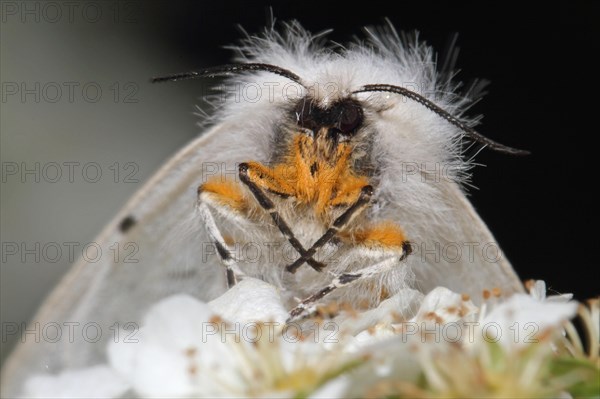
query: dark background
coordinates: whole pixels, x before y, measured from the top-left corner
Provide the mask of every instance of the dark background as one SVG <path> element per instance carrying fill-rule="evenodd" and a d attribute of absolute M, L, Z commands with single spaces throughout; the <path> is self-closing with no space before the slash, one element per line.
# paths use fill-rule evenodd
<path fill-rule="evenodd" d="M 348 2 L 305 1 L 292 3 L 266 2 L 183 2 L 166 13 L 177 23 L 166 38 L 189 63 L 190 68 L 228 62 L 230 52 L 218 46 L 235 42 L 240 35 L 234 24 L 241 24 L 248 33 L 260 31 L 268 19 L 270 4 L 276 18 L 281 21 L 296 19 L 313 32 L 334 28 L 329 38 L 343 43 L 359 33 L 362 26 L 382 23 L 385 16 L 400 30 L 418 30 L 426 41 L 441 52 L 454 32 L 458 34 L 460 79 L 467 81 L 478 77 L 491 80 L 487 95 L 470 112 L 485 115 L 478 131 L 504 144 L 530 150 L 532 154 L 526 157 L 515 157 L 484 150 L 476 160 L 486 166 L 475 168 L 473 183 L 478 189 L 470 189 L 470 198 L 522 278 L 545 279 L 550 289 L 559 292 L 573 292 L 579 300 L 598 295 L 598 245 L 594 230 L 597 200 L 589 188 L 597 182 L 592 173 L 595 146 L 590 142 L 598 130 L 591 100 L 597 88 L 598 66 L 591 58 L 599 54 L 598 4 L 571 2 L 556 6 L 535 7 L 520 3 L 498 2 L 436 3 L 416 1 L 367 1 L 352 5 Z"/>

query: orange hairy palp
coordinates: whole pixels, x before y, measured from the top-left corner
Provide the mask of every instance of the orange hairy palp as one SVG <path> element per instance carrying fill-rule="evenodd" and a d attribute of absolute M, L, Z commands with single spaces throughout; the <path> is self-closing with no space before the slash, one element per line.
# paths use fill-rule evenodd
<path fill-rule="evenodd" d="M 400 227 L 392 223 L 384 222 L 380 224 L 353 232 L 351 238 L 353 242 L 360 243 L 368 247 L 401 247 L 406 240 L 404 233 L 400 228 Z"/>
<path fill-rule="evenodd" d="M 248 176 L 258 187 L 282 197 L 293 197 L 298 205 L 309 206 L 326 223 L 332 219 L 330 214 L 334 207 L 349 206 L 357 200 L 363 187 L 369 184 L 368 178 L 357 174 L 352 167 L 351 158 L 353 147 L 348 143 L 335 143 L 328 139 L 325 134 L 317 134 L 316 138 L 303 134 L 296 134 L 289 146 L 282 162 L 270 167 L 258 162 L 248 162 Z M 377 225 L 358 230 L 350 234 L 339 234 L 343 240 L 368 247 L 400 248 L 406 239 L 404 233 L 399 226 L 391 222 L 384 222 Z M 212 177 L 201 187 L 201 191 L 212 194 L 218 202 L 229 207 L 233 210 L 243 213 L 251 207 L 240 183 L 224 180 L 219 177 Z"/>
<path fill-rule="evenodd" d="M 237 211 L 242 212 L 247 209 L 247 204 L 241 186 L 235 182 L 229 181 L 222 181 L 217 178 L 212 178 L 201 186 L 201 190 L 215 194 L 221 203 L 230 207 Z"/>

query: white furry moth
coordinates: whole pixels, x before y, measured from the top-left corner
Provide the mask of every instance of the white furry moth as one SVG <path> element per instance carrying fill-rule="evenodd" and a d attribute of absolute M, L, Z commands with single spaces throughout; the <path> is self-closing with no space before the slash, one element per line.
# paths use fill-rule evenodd
<path fill-rule="evenodd" d="M 367 40 L 339 49 L 324 44 L 292 22 L 282 35 L 269 29 L 262 37 L 249 37 L 242 42 L 236 64 L 163 78 L 168 80 L 229 75 L 232 87 L 250 86 L 261 90 L 252 101 L 239 101 L 231 92 L 212 118 L 214 125 L 167 162 L 112 221 L 97 241 L 106 247 L 120 241 L 139 244 L 139 263 L 115 264 L 108 257 L 92 265 L 80 260 L 50 296 L 33 320 L 42 323 L 93 323 L 106 332 L 115 324 L 137 323 L 150 304 L 173 293 L 187 293 L 205 300 L 214 298 L 244 276 L 258 277 L 280 288 L 294 318 L 309 316 L 315 303 L 344 302 L 369 309 L 402 287 L 412 286 L 425 293 L 440 284 L 478 299 L 483 288 L 498 287 L 507 295 L 524 289 L 492 236 L 466 198 L 460 186 L 471 165 L 463 158 L 464 142 L 473 141 L 504 152 L 521 153 L 481 136 L 471 128 L 475 121 L 461 116 L 473 98 L 458 95 L 449 74 L 436 73 L 433 50 L 414 39 L 403 39 L 390 27 L 367 31 Z M 16 393 L 29 374 L 94 365 L 104 357 L 106 333 L 99 342 L 90 342 L 78 336 L 55 343 L 29 341 L 19 346 L 3 368 L 3 391 Z"/>

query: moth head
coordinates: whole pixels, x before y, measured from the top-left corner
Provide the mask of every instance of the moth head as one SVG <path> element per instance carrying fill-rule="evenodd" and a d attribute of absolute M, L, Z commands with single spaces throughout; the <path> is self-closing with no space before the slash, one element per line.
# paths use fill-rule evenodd
<path fill-rule="evenodd" d="M 311 105 L 317 103 L 305 97 L 301 102 L 302 106 L 296 108 L 302 112 L 298 117 L 298 124 L 307 131 L 311 131 L 315 134 L 321 134 L 326 131 L 332 139 L 350 138 L 358 131 L 364 120 L 362 108 L 359 103 L 351 98 L 343 98 L 334 102 L 325 108 L 316 106 L 305 109 L 306 102 Z M 467 137 L 496 151 L 516 155 L 527 155 L 528 151 L 512 148 L 496 142 L 482 135 L 466 124 L 458 118 L 421 95 L 404 87 L 387 84 L 368 84 L 354 90 L 349 94 L 368 93 L 392 93 L 402 96 L 420 104 L 451 124 L 462 130 Z M 293 72 L 278 66 L 264 63 L 244 63 L 240 64 L 232 64 L 195 71 L 153 78 L 151 82 L 175 81 L 179 80 L 221 76 L 251 72 L 267 72 L 282 76 L 298 84 L 308 90 L 309 88 L 301 77 Z"/>
<path fill-rule="evenodd" d="M 293 110 L 293 116 L 298 127 L 304 132 L 315 137 L 319 135 L 327 135 L 327 137 L 335 141 L 344 141 L 349 139 L 354 136 L 363 125 L 364 121 L 364 113 L 362 105 L 354 99 L 350 98 L 343 98 L 333 103 L 326 107 L 320 105 L 310 97 L 305 97 L 298 101 Z"/>

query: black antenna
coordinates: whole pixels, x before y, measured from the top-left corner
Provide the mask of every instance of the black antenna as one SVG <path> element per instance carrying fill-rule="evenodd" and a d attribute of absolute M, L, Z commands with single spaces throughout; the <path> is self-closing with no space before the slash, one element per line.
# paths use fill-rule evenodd
<path fill-rule="evenodd" d="M 482 135 L 446 111 L 424 97 L 412 91 L 402 87 L 385 84 L 372 84 L 364 86 L 360 89 L 352 93 L 375 92 L 392 92 L 406 97 L 421 104 L 452 124 L 464 131 L 470 138 L 496 151 L 519 156 L 531 154 L 529 151 L 509 147 L 494 141 Z"/>
<path fill-rule="evenodd" d="M 273 65 L 261 63 L 247 63 L 245 64 L 230 64 L 202 69 L 198 71 L 194 71 L 152 78 L 150 82 L 154 83 L 168 81 L 174 81 L 209 77 L 209 78 L 246 72 L 249 71 L 263 71 L 273 73 L 289 79 L 305 87 L 300 77 L 292 72 L 283 68 Z"/>

